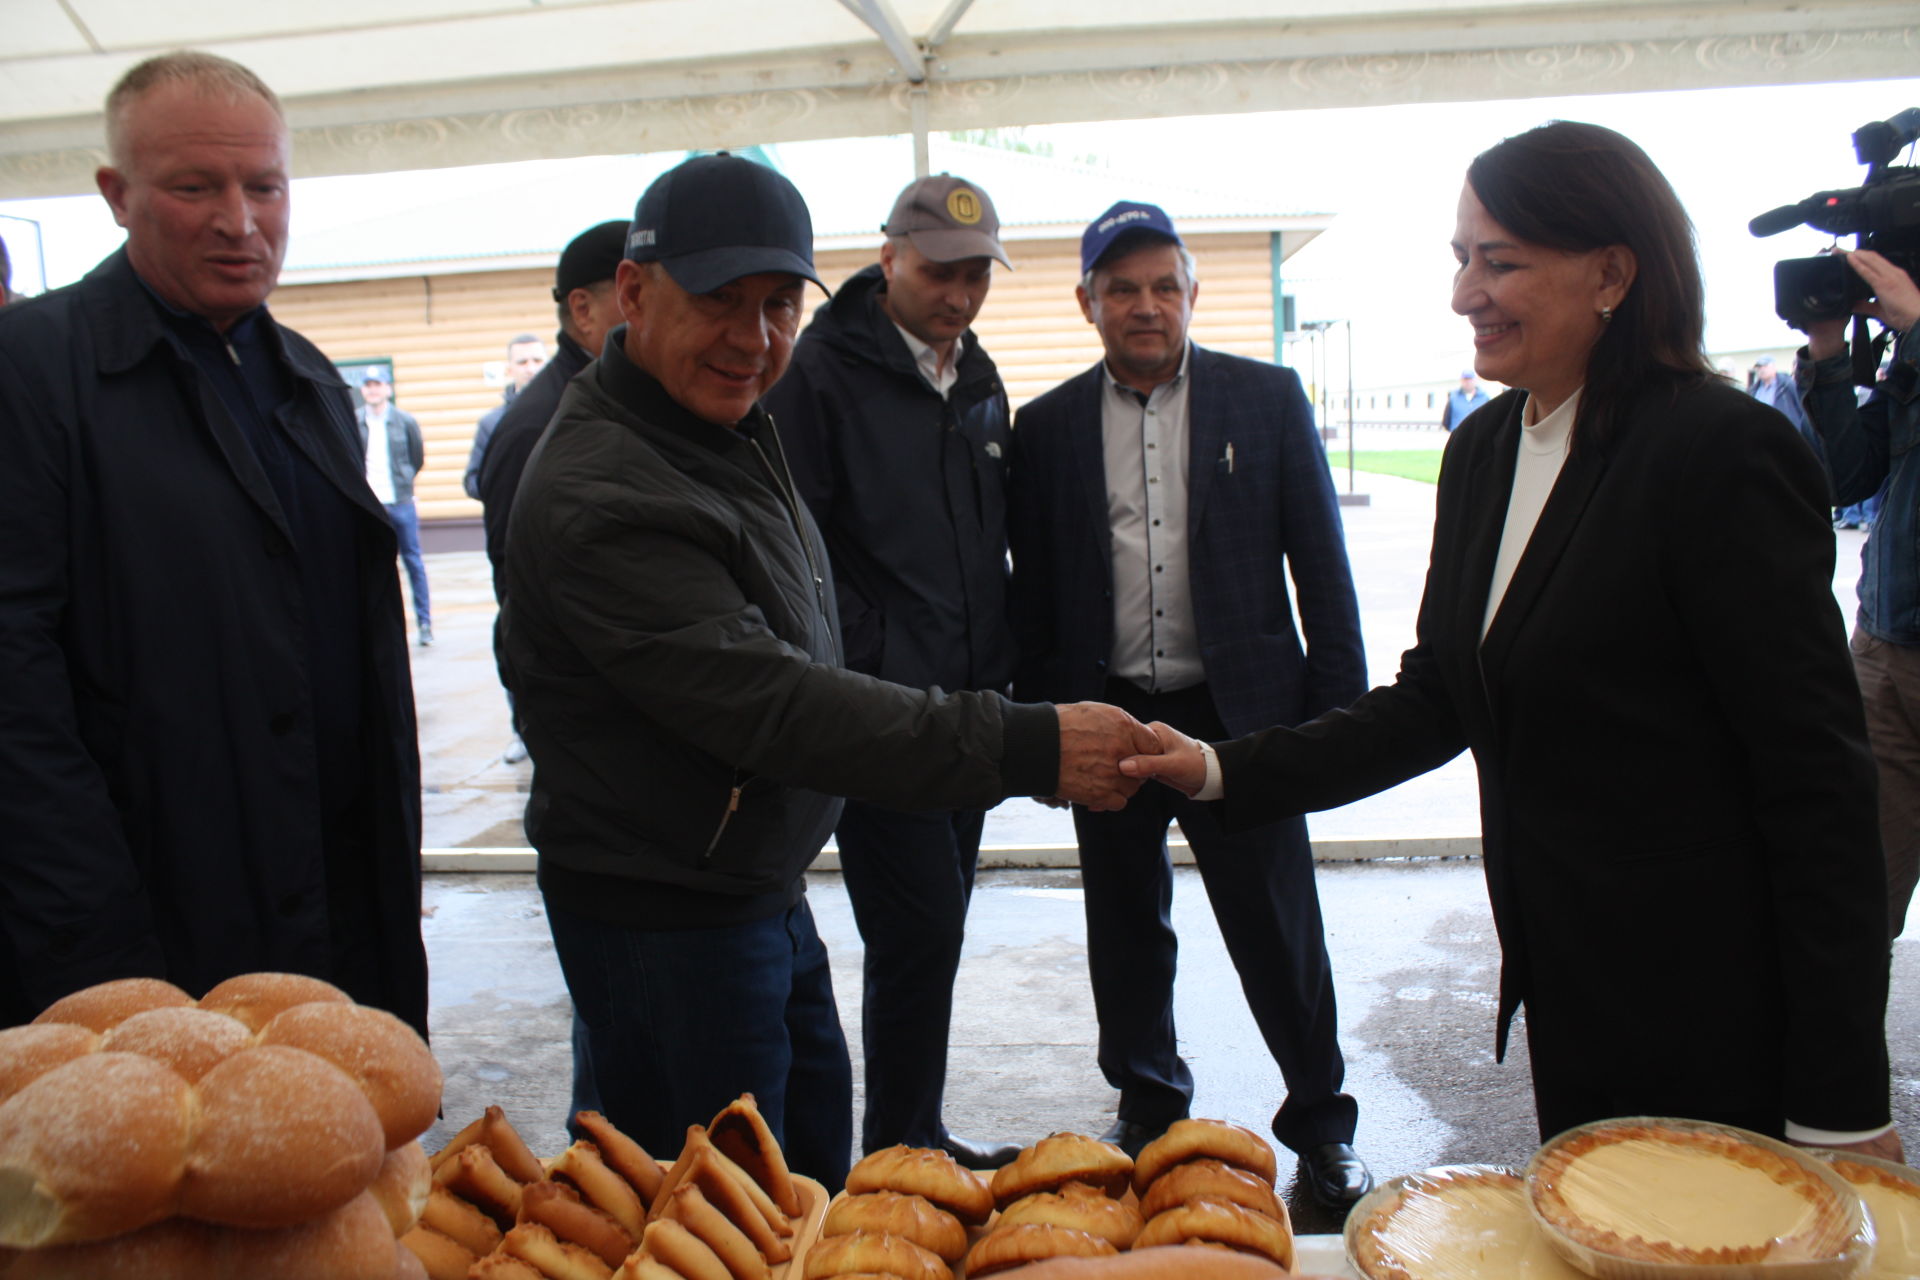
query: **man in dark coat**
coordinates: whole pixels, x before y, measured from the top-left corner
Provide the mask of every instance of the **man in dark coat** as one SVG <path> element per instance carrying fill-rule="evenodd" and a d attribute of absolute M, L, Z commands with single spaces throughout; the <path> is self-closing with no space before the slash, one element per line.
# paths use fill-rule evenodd
<path fill-rule="evenodd" d="M 0 312 L 0 653 L 0 1017 L 17 1023 L 73 989 L 135 974 L 168 978 L 195 996 L 234 973 L 280 969 L 319 976 L 425 1030 L 427 973 L 419 926 L 419 783 L 416 738 L 391 523 L 364 480 L 349 393 L 328 360 L 264 309 L 285 252 L 289 135 L 275 96 L 242 66 L 206 54 L 176 52 L 134 67 L 107 99 L 109 164 L 97 180 L 129 240 L 81 282 Z"/>
<path fill-rule="evenodd" d="M 855 274 L 817 313 L 795 347 L 792 367 L 766 398 L 801 494 L 821 528 L 831 556 L 849 668 L 919 688 L 1006 690 L 1012 678 L 1014 645 L 1006 614 L 1005 457 L 1010 423 L 1007 397 L 994 363 L 970 327 L 990 288 L 994 259 L 1006 264 L 993 205 L 984 190 L 945 174 L 917 180 L 901 192 L 887 221 L 879 262 Z M 942 1148 L 971 1168 L 1000 1167 L 1019 1154 L 1018 1144 L 979 1144 L 949 1133 L 941 1114 L 952 999 L 985 815 L 981 808 L 906 812 L 849 800 L 835 833 L 841 866 L 865 950 L 862 1030 L 866 1069 L 862 1148 L 868 1152 L 897 1144 Z"/>
<path fill-rule="evenodd" d="M 1176 728 L 1296 723 L 1359 696 L 1366 676 L 1357 609 L 1331 477 L 1298 377 L 1290 370 L 1193 345 L 1186 338 L 1197 287 L 1192 259 L 1162 209 L 1123 201 L 1087 227 L 1079 305 L 1101 334 L 1105 360 L 1027 405 L 1015 420 L 1009 501 L 1015 624 L 1021 647 L 1014 694 L 1023 699 L 1098 698 Z M 1358 1107 L 1344 1092 L 1333 988 L 1305 823 L 1297 818 L 1248 832 L 1226 832 L 1207 808 L 1174 794 L 1145 793 L 1120 814 L 1074 810 L 1088 920 L 1088 961 L 1100 1027 L 1099 1066 L 1120 1095 L 1118 1119 L 1105 1137 L 1133 1153 L 1189 1110 L 1194 1080 L 1178 1054 L 1172 1006 L 1177 944 L 1169 913 L 1173 882 L 1164 837 L 1174 819 L 1186 836 L 1255 1020 L 1288 1088 L 1272 1131 L 1300 1157 L 1301 1181 L 1324 1205 L 1346 1207 L 1367 1191 L 1371 1176 L 1351 1148 Z"/>

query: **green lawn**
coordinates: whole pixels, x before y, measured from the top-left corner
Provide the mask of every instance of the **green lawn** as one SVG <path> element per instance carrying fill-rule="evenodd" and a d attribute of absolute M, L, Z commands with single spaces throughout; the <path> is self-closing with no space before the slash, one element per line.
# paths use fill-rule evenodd
<path fill-rule="evenodd" d="M 1353 467 L 1356 471 L 1389 475 L 1436 484 L 1442 453 L 1439 449 L 1409 449 L 1382 451 L 1358 451 L 1353 456 Z M 1348 455 L 1344 447 L 1329 448 L 1328 459 L 1336 476 L 1345 473 L 1348 467 Z"/>

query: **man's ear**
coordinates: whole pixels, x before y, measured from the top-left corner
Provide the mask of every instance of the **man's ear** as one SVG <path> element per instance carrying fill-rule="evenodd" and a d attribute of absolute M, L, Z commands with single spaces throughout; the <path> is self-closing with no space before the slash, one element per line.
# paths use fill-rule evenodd
<path fill-rule="evenodd" d="M 118 170 L 110 166 L 102 166 L 95 172 L 96 185 L 112 210 L 116 224 L 124 228 L 128 225 L 125 195 L 128 184 L 126 177 Z"/>
<path fill-rule="evenodd" d="M 1091 324 L 1096 323 L 1093 311 L 1093 301 L 1084 285 L 1076 285 L 1075 296 L 1084 317 Z"/>

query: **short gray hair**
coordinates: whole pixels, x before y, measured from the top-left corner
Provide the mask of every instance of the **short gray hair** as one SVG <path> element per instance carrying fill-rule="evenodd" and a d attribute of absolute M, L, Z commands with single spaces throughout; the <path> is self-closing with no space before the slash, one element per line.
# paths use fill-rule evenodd
<path fill-rule="evenodd" d="M 1189 289 L 1198 283 L 1197 264 L 1194 256 L 1184 243 L 1173 242 L 1183 266 Z M 1099 269 L 1098 264 L 1084 273 L 1080 281 L 1080 288 L 1090 297 L 1094 296 L 1094 278 Z"/>
<path fill-rule="evenodd" d="M 249 95 L 262 99 L 285 125 L 285 115 L 279 100 L 270 88 L 245 66 L 224 57 L 196 50 L 177 50 L 144 60 L 124 74 L 105 99 L 106 130 L 110 160 L 114 166 L 125 169 L 131 158 L 127 153 L 127 120 L 133 104 L 151 90 L 170 83 L 188 83 L 203 93 L 236 101 Z"/>

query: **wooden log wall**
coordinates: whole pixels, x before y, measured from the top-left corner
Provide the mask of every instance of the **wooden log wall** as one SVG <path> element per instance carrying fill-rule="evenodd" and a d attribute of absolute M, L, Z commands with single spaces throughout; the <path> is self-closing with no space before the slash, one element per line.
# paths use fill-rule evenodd
<path fill-rule="evenodd" d="M 550 297 L 551 269 L 522 269 L 287 286 L 272 295 L 275 317 L 303 333 L 338 363 L 387 358 L 393 362 L 397 404 L 420 419 L 427 460 L 415 487 L 420 516 L 427 521 L 477 518 L 480 506 L 465 496 L 461 484 L 476 422 L 501 396 L 484 378 L 485 365 L 504 361 L 506 340 L 525 331 L 551 343 L 557 320 Z M 1013 272 L 999 270 L 976 329 L 1001 369 L 1016 408 L 1099 359 L 1099 340 L 1073 300 L 1079 273 L 1077 240 L 1012 241 Z M 1272 359 L 1274 347 L 1268 236 L 1255 231 L 1194 237 L 1202 286 L 1191 333 L 1198 342 L 1260 359 Z M 831 288 L 878 256 L 872 249 L 822 251 L 817 261 L 822 276 Z"/>

